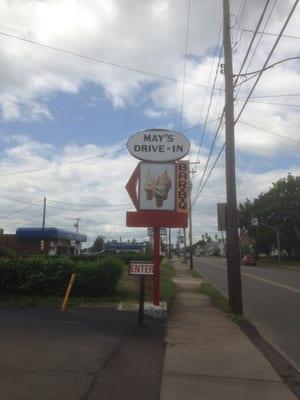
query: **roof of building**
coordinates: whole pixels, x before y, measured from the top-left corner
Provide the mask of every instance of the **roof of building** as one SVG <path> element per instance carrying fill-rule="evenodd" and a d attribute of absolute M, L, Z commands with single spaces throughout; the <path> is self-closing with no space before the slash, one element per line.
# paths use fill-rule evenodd
<path fill-rule="evenodd" d="M 85 235 L 74 232 L 64 230 L 53 227 L 46 228 L 36 227 L 31 227 L 29 228 L 24 227 L 16 229 L 16 237 L 19 239 L 45 239 L 54 240 L 61 239 L 70 240 L 74 240 L 79 242 L 83 242 L 87 241 L 87 236 Z"/>
<path fill-rule="evenodd" d="M 128 243 L 116 242 L 113 242 L 109 243 L 105 243 L 104 246 L 105 249 L 120 250 L 139 250 L 143 247 L 143 243 Z"/>

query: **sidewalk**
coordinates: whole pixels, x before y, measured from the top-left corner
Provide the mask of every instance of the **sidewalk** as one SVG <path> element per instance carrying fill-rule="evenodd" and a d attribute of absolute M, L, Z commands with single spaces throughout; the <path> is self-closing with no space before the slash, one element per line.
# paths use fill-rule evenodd
<path fill-rule="evenodd" d="M 173 309 L 168 322 L 166 340 L 166 347 L 160 400 L 202 400 L 240 400 L 296 400 L 295 396 L 283 382 L 269 362 L 249 340 L 236 324 L 230 320 L 226 314 L 212 305 L 208 297 L 199 293 L 200 279 L 192 277 L 188 268 L 181 263 L 179 259 L 175 259 L 174 263 L 175 273 L 175 281 L 178 291 Z"/>

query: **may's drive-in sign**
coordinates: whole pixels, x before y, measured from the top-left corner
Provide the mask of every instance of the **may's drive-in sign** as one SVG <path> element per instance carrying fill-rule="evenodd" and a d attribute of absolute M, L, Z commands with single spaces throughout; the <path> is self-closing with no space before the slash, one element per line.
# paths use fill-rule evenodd
<path fill-rule="evenodd" d="M 154 265 L 153 288 L 153 303 L 159 306 L 160 266 L 160 227 L 181 228 L 187 227 L 188 217 L 189 162 L 181 159 L 190 151 L 190 142 L 185 136 L 177 132 L 165 129 L 149 129 L 137 133 L 130 137 L 127 143 L 127 148 L 133 156 L 141 161 L 135 169 L 126 186 L 127 191 L 137 211 L 126 213 L 126 225 L 130 227 L 153 227 L 154 236 Z"/>
<path fill-rule="evenodd" d="M 185 136 L 177 132 L 165 129 L 152 129 L 141 131 L 131 136 L 127 143 L 128 151 L 136 158 L 143 161 L 164 162 L 179 160 L 180 159 L 187 155 L 190 149 L 190 142 Z"/>

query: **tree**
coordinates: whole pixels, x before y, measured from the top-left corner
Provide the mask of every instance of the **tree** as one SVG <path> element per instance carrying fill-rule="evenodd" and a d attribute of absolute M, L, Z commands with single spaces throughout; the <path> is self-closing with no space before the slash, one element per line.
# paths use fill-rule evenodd
<path fill-rule="evenodd" d="M 103 250 L 104 246 L 104 237 L 99 235 L 95 240 L 94 243 L 90 249 L 93 252 L 98 252 L 102 250 Z"/>
<path fill-rule="evenodd" d="M 286 250 L 289 257 L 300 256 L 300 177 L 288 173 L 288 176 L 279 180 L 273 184 L 269 191 L 261 194 L 251 202 L 248 198 L 244 204 L 239 204 L 239 226 L 248 230 L 249 234 L 256 239 L 256 248 L 258 252 L 270 253 L 271 249 L 276 247 L 276 232 L 262 225 L 252 226 L 252 217 L 258 218 L 259 222 L 278 228 L 280 233 L 281 247 Z"/>

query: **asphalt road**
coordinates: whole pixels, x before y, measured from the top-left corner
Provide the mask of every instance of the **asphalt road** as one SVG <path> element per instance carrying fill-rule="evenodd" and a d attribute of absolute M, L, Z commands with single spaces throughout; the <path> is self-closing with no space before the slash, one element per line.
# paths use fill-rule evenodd
<path fill-rule="evenodd" d="M 242 286 L 244 313 L 257 327 L 269 342 L 282 351 L 291 360 L 295 363 L 300 371 L 300 344 L 299 340 L 300 334 L 300 270 L 274 267 L 251 267 L 241 266 L 242 276 Z M 226 262 L 224 259 L 212 257 L 194 257 L 194 268 L 201 274 L 203 278 L 211 283 L 227 297 L 227 273 Z"/>
<path fill-rule="evenodd" d="M 164 326 L 162 322 L 145 318 L 145 326 L 141 327 L 137 326 L 137 313 L 104 308 L 69 308 L 67 312 L 61 313 L 56 307 L 0 307 L 1 328 L 0 333 L 0 374 L 1 400 L 99 400 L 121 399 L 126 400 L 155 400 L 159 394 L 164 350 Z"/>

